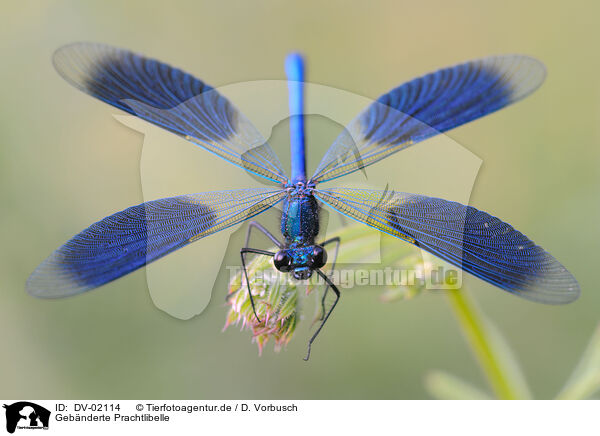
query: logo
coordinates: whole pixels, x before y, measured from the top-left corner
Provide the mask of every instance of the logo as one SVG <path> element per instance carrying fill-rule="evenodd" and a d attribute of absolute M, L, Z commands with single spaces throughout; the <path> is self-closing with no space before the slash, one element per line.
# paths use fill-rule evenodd
<path fill-rule="evenodd" d="M 9 433 L 14 433 L 16 429 L 48 429 L 51 412 L 43 407 L 31 402 L 21 401 L 8 405 L 2 405 L 6 410 L 6 428 Z"/>

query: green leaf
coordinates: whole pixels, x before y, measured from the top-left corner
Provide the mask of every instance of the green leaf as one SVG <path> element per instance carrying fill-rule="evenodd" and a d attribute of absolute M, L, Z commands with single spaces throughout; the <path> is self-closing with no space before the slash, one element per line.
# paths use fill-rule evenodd
<path fill-rule="evenodd" d="M 499 360 L 507 377 L 511 380 L 513 389 L 516 393 L 518 399 L 532 399 L 532 395 L 525 376 L 514 352 L 496 325 L 491 322 L 491 320 L 482 314 L 482 320 L 486 325 L 490 340 L 498 355 Z"/>
<path fill-rule="evenodd" d="M 486 317 L 468 297 L 464 290 L 454 290 L 447 293 L 453 310 L 468 342 L 492 388 L 499 399 L 531 399 L 531 393 L 524 376 L 510 347 L 495 325 Z"/>
<path fill-rule="evenodd" d="M 446 372 L 434 370 L 428 373 L 425 378 L 425 387 L 428 392 L 433 398 L 443 400 L 490 400 L 494 398 L 468 382 Z"/>

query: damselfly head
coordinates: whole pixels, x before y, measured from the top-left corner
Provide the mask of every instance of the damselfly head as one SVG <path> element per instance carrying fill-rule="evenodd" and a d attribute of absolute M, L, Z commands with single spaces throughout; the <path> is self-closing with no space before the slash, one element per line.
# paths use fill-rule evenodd
<path fill-rule="evenodd" d="M 323 267 L 326 263 L 327 259 L 327 254 L 324 248 L 319 245 L 309 245 L 311 246 L 298 247 L 280 250 L 273 256 L 273 263 L 276 269 L 282 272 L 292 272 L 293 277 L 298 280 L 305 280 L 311 277 L 313 270 Z"/>

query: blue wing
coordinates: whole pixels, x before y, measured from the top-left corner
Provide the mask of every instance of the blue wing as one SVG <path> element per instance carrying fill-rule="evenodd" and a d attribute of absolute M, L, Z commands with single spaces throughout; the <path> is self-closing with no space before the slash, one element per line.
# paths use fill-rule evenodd
<path fill-rule="evenodd" d="M 570 272 L 552 256 L 521 233 L 499 219 L 477 209 L 454 202 L 420 195 L 379 191 L 337 188 L 316 191 L 317 197 L 341 213 L 375 228 L 409 242 L 434 255 L 494 285 L 528 299 L 549 304 L 564 304 L 575 300 L 579 294 L 579 285 Z"/>
<path fill-rule="evenodd" d="M 124 50 L 104 45 L 87 43 L 76 43 L 59 48 L 53 56 L 54 67 L 64 79 L 82 91 L 109 104 L 170 131 L 253 173 L 279 183 L 288 181 L 277 156 L 258 131 L 229 101 L 212 88 L 189 74 L 158 61 Z"/>
<path fill-rule="evenodd" d="M 213 192 L 179 196 L 142 203 L 107 217 L 87 228 L 54 252 L 36 268 L 27 281 L 26 290 L 35 297 L 54 298 L 77 294 L 97 287 L 116 279 L 192 242 L 240 222 L 264 211 L 280 201 L 286 195 L 283 191 L 264 188 Z"/>
<path fill-rule="evenodd" d="M 545 76 L 545 68 L 541 62 L 527 56 L 512 55 L 486 58 L 439 70 L 401 85 L 378 99 L 349 124 L 328 150 L 311 179 L 317 183 L 333 179 L 363 168 L 413 144 L 493 112 L 525 97 L 540 86 Z"/>

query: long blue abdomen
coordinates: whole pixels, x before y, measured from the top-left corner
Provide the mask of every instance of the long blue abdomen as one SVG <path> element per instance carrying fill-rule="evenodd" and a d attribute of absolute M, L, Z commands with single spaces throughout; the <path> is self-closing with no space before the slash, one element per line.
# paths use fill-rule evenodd
<path fill-rule="evenodd" d="M 288 80 L 289 98 L 290 120 L 291 169 L 291 182 L 296 183 L 306 181 L 305 141 L 304 132 L 304 88 L 303 84 L 304 80 L 304 62 L 302 56 L 297 53 L 293 53 L 287 56 L 285 63 L 285 69 Z"/>

